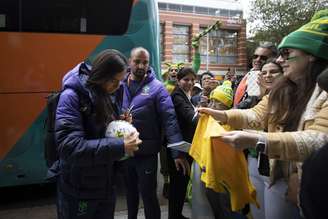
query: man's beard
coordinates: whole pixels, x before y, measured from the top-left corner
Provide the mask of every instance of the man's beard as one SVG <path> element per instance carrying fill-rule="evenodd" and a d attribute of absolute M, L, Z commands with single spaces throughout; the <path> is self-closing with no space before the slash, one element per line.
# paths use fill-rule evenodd
<path fill-rule="evenodd" d="M 147 72 L 143 69 L 136 69 L 135 73 L 134 71 L 134 76 L 138 79 L 140 80 L 143 79 L 143 78 L 146 73 Z"/>

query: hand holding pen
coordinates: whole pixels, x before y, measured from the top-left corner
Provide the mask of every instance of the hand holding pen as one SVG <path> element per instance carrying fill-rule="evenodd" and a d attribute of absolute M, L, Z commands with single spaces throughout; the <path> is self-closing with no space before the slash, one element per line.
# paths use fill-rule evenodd
<path fill-rule="evenodd" d="M 197 118 L 198 114 L 199 114 L 197 109 L 195 109 L 195 112 L 193 118 L 192 116 L 192 121 L 193 121 Z"/>
<path fill-rule="evenodd" d="M 208 103 L 209 100 L 207 96 L 203 95 L 200 97 L 199 105 L 198 103 L 197 109 L 196 107 L 195 109 L 195 113 L 193 117 L 192 116 L 192 121 L 194 121 L 197 117 L 199 115 L 198 108 L 201 107 L 207 107 Z"/>
<path fill-rule="evenodd" d="M 120 119 L 124 120 L 130 123 L 132 123 L 132 110 L 134 106 L 133 103 L 131 106 L 127 108 L 127 109 L 120 117 Z"/>

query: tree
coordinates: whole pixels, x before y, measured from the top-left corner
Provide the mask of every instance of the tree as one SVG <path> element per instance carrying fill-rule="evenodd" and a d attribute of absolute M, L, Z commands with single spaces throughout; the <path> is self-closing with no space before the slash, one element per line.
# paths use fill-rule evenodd
<path fill-rule="evenodd" d="M 251 3 L 250 15 L 248 21 L 251 25 L 251 34 L 253 34 L 251 40 L 258 43 L 262 41 L 268 41 L 273 42 L 278 44 L 282 39 L 286 35 L 302 26 L 304 24 L 310 21 L 315 12 L 319 10 L 324 9 L 328 7 L 328 0 L 252 0 Z"/>

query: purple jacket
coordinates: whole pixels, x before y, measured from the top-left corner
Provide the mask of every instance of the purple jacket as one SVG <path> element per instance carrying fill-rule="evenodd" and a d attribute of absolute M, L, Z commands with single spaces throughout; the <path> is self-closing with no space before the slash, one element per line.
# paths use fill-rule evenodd
<path fill-rule="evenodd" d="M 122 139 L 116 138 L 108 138 L 104 136 L 105 134 L 106 124 L 95 121 L 95 114 L 93 109 L 94 98 L 91 92 L 85 85 L 88 78 L 89 71 L 86 65 L 83 63 L 77 66 L 64 77 L 63 84 L 64 91 L 61 94 L 56 113 L 56 140 L 58 145 L 59 159 L 57 163 L 59 175 L 59 185 L 62 191 L 78 198 L 106 199 L 112 195 L 112 191 L 114 176 L 114 172 L 113 163 L 124 155 L 124 144 Z M 116 100 L 116 109 L 118 112 L 121 107 L 122 94 L 123 88 L 121 88 L 113 98 Z M 89 108 L 87 113 L 82 112 L 80 103 L 82 94 L 85 100 L 89 100 Z"/>
<path fill-rule="evenodd" d="M 126 109 L 133 105 L 132 112 L 133 124 L 140 134 L 139 138 L 143 141 L 138 151 L 136 151 L 135 156 L 156 154 L 159 152 L 163 142 L 163 135 L 167 138 L 168 143 L 175 143 L 183 140 L 182 139 L 173 104 L 169 94 L 162 83 L 156 79 L 152 68 L 150 68 L 145 79 L 144 80 L 134 96 L 131 96 L 128 86 L 128 79 L 131 73 L 128 74 L 123 84 L 124 88 L 123 109 Z"/>

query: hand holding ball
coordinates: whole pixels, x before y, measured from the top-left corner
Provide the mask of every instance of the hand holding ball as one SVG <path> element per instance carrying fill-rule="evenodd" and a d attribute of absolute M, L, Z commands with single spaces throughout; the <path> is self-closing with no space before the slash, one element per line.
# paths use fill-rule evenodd
<path fill-rule="evenodd" d="M 133 156 L 133 152 L 139 149 L 138 146 L 142 142 L 139 138 L 139 134 L 135 127 L 131 124 L 123 120 L 115 120 L 117 121 L 112 121 L 108 126 L 106 130 L 106 137 L 114 137 L 123 138 L 124 142 L 125 156 L 120 160 L 126 159 L 130 156 Z"/>

